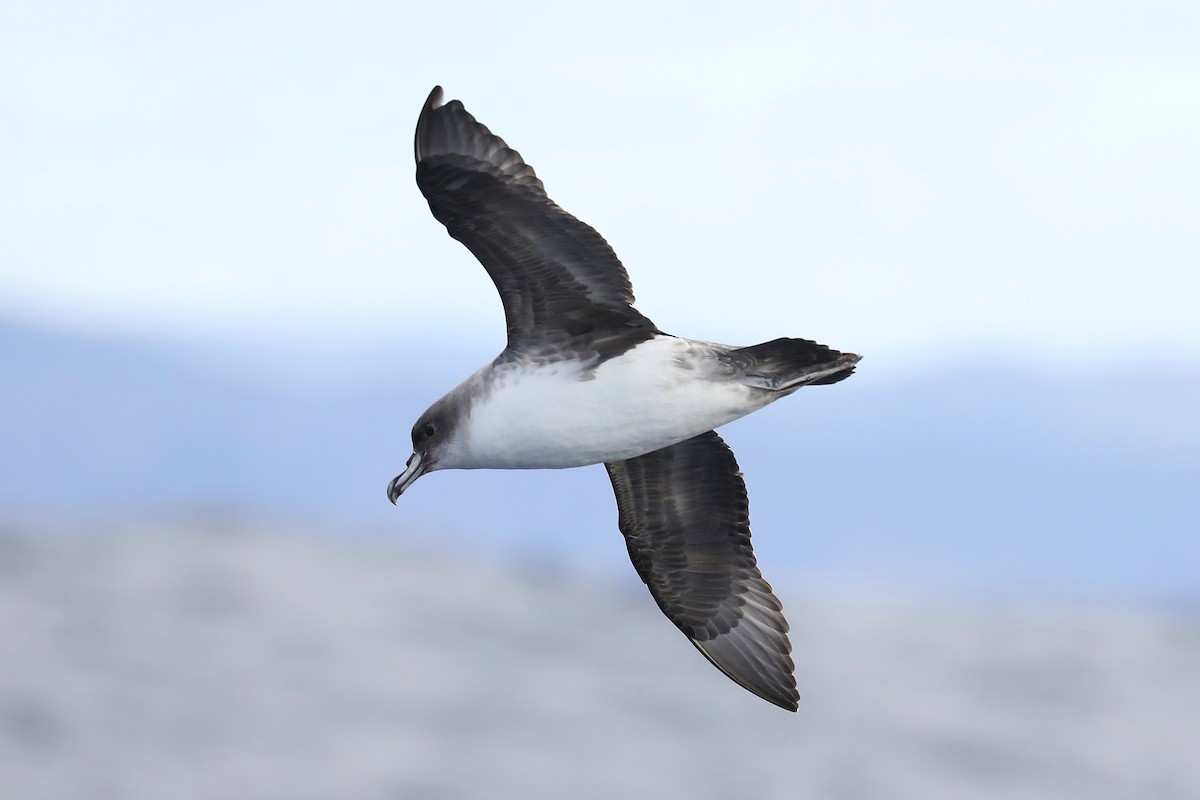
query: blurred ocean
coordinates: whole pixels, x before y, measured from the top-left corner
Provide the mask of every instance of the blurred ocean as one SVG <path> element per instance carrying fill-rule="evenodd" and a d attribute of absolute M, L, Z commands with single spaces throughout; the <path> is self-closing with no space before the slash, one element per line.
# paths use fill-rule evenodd
<path fill-rule="evenodd" d="M 1058 800 L 1192 800 L 1200 795 L 1200 615 L 1042 601 L 989 604 L 893 592 L 810 588 L 789 579 L 775 582 L 792 622 L 802 706 L 793 716 L 739 689 L 704 662 L 661 615 L 631 571 L 620 584 L 498 559 L 449 558 L 429 544 L 427 532 L 404 526 L 388 539 L 338 536 L 280 527 L 255 529 L 217 525 L 127 524 L 54 530 L 8 527 L 0 537 L 0 749 L 5 797 L 29 799 L 119 798 L 123 800 L 544 797 L 769 798 L 1054 798 Z"/>

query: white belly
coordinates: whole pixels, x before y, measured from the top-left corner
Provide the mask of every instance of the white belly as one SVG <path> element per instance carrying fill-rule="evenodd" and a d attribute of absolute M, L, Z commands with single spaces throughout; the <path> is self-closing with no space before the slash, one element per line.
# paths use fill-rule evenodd
<path fill-rule="evenodd" d="M 770 393 L 742 385 L 707 356 L 712 351 L 705 345 L 671 337 L 657 337 L 602 365 L 588 378 L 566 363 L 558 368 L 513 369 L 496 374 L 490 391 L 471 412 L 462 455 L 465 463 L 444 465 L 462 468 L 563 468 L 631 458 L 676 443 L 729 422 L 766 405 L 775 397 Z"/>

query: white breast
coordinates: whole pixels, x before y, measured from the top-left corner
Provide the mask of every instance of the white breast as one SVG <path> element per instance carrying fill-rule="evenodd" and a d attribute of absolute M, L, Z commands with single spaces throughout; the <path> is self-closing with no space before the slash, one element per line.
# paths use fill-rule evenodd
<path fill-rule="evenodd" d="M 770 393 L 744 386 L 714 358 L 712 345 L 660 335 L 601 365 L 589 376 L 570 361 L 536 367 L 509 366 L 498 368 L 486 376 L 490 389 L 472 409 L 470 418 L 461 432 L 461 446 L 449 468 L 562 468 L 630 458 L 682 441 L 752 412 L 774 399 Z"/>

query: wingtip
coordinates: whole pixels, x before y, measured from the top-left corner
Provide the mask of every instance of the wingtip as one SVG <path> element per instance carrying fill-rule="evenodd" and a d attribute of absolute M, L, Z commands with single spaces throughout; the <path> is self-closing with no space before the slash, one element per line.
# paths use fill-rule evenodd
<path fill-rule="evenodd" d="M 428 96 L 424 106 L 424 110 L 431 110 L 441 106 L 444 95 L 443 88 L 439 85 L 435 85 Z"/>
<path fill-rule="evenodd" d="M 444 93 L 441 85 L 436 85 L 429 94 L 420 114 L 414 137 L 413 149 L 415 162 L 419 163 L 422 158 L 422 142 L 428 123 L 430 113 L 441 106 Z"/>
<path fill-rule="evenodd" d="M 752 692 L 769 703 L 784 710 L 794 713 L 798 712 L 800 695 L 794 687 L 787 687 L 784 694 L 777 694 L 773 693 L 769 695 L 757 692 L 751 689 Z"/>
<path fill-rule="evenodd" d="M 786 711 L 794 713 L 798 712 L 799 704 L 799 694 L 794 691 L 790 692 L 785 696 L 773 695 L 769 696 L 761 693 L 750 690 L 762 699 L 773 705 Z"/>
<path fill-rule="evenodd" d="M 794 677 L 794 668 L 791 658 L 786 653 L 778 663 L 767 664 L 747 658 L 747 653 L 734 649 L 721 648 L 722 652 L 713 647 L 717 640 L 699 641 L 689 636 L 689 641 L 716 668 L 735 683 L 756 696 L 775 706 L 791 712 L 797 712 L 800 698 Z M 784 636 L 784 643 L 790 652 L 790 644 Z M 732 639 L 724 643 L 731 644 Z"/>

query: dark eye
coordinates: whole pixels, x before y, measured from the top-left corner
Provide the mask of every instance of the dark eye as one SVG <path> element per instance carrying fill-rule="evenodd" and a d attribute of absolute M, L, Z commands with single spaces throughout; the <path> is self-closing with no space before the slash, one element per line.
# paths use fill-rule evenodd
<path fill-rule="evenodd" d="M 436 428 L 435 424 L 431 422 L 427 422 L 423 427 L 423 432 L 425 437 L 432 437 L 436 432 Z"/>

